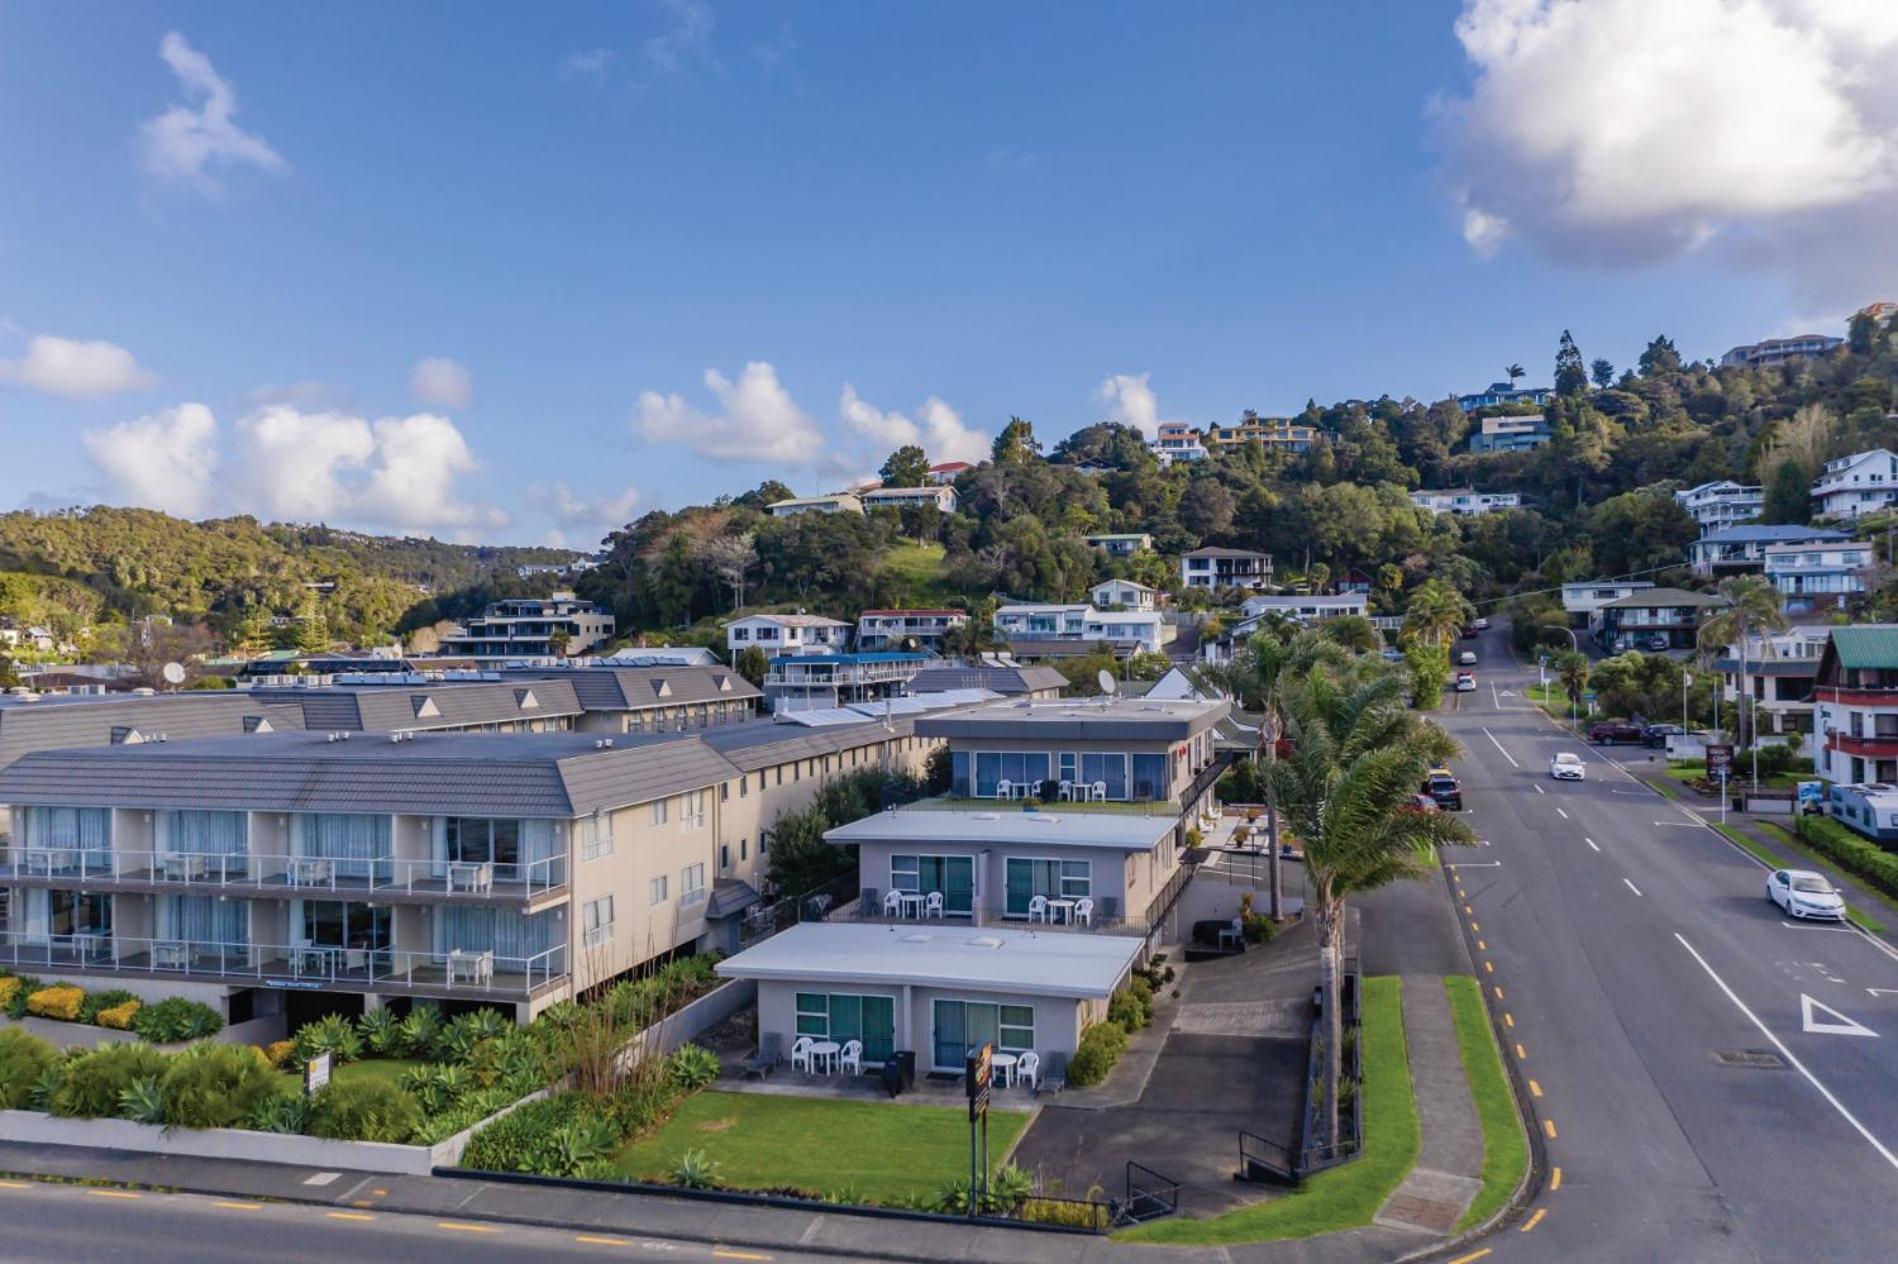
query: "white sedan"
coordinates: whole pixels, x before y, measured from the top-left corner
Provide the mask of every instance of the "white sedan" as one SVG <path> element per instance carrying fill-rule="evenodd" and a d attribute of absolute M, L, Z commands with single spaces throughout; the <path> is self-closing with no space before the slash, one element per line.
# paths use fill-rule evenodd
<path fill-rule="evenodd" d="M 1553 779 L 1581 781 L 1586 779 L 1586 766 L 1581 757 L 1570 751 L 1564 751 L 1556 754 L 1550 761 L 1549 772 Z"/>
<path fill-rule="evenodd" d="M 1845 903 L 1841 894 L 1823 875 L 1810 871 L 1782 869 L 1772 873 L 1766 883 L 1767 898 L 1788 915 L 1796 919 L 1844 920 Z"/>

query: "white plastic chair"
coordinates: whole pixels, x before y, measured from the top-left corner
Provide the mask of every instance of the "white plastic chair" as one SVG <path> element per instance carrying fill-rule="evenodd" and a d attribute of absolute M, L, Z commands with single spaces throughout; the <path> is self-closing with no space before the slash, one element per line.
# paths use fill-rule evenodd
<path fill-rule="evenodd" d="M 902 892 L 892 889 L 885 894 L 882 901 L 884 913 L 889 916 L 900 916 L 902 899 Z"/>
<path fill-rule="evenodd" d="M 801 1069 L 809 1074 L 813 1071 L 813 1058 L 812 1049 L 814 1042 L 809 1036 L 801 1036 L 792 1044 L 791 1061 L 794 1070 Z"/>
<path fill-rule="evenodd" d="M 924 917 L 934 917 L 940 919 L 945 917 L 945 905 L 943 893 L 933 891 L 926 895 Z"/>
<path fill-rule="evenodd" d="M 862 1057 L 863 1047 L 861 1041 L 853 1039 L 844 1043 L 839 1056 L 842 1069 L 847 1072 L 862 1074 Z"/>
<path fill-rule="evenodd" d="M 1108 796 L 1107 793 L 1107 784 L 1103 781 L 1097 781 L 1093 783 L 1092 792 L 1092 798 L 1096 801 L 1106 801 Z"/>
<path fill-rule="evenodd" d="M 1013 783 L 1006 779 L 1002 779 L 997 782 L 996 791 L 996 798 L 1005 800 L 1013 798 Z"/>
<path fill-rule="evenodd" d="M 1039 1057 L 1034 1051 L 1028 1051 L 1019 1055 L 1014 1072 L 1014 1083 L 1032 1085 L 1038 1092 L 1039 1086 Z"/>
<path fill-rule="evenodd" d="M 1091 927 L 1091 917 L 1094 904 L 1091 898 L 1084 897 L 1076 900 L 1071 913 L 1071 918 L 1074 923 L 1084 924 Z"/>
<path fill-rule="evenodd" d="M 1039 895 L 1033 895 L 1028 904 L 1028 919 L 1031 923 L 1038 921 L 1046 922 L 1051 920 L 1051 915 L 1046 897 Z"/>
<path fill-rule="evenodd" d="M 1069 801 L 1073 799 L 1074 793 L 1074 782 L 1064 779 L 1059 782 L 1058 797 L 1060 801 Z"/>

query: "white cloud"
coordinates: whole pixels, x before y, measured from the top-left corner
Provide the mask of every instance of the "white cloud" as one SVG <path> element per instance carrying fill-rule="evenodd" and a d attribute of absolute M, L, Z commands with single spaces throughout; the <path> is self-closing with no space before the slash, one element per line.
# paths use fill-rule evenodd
<path fill-rule="evenodd" d="M 394 527 L 413 530 L 506 526 L 509 517 L 499 509 L 460 501 L 455 486 L 458 476 L 474 472 L 479 466 L 463 435 L 450 419 L 427 412 L 403 417 L 383 417 L 372 424 L 375 448 L 367 484 L 353 501 L 354 517 Z"/>
<path fill-rule="evenodd" d="M 241 420 L 238 427 L 240 449 L 238 489 L 244 508 L 265 517 L 301 521 L 336 519 L 348 513 L 354 491 L 341 480 L 341 471 L 361 469 L 376 448 L 370 425 L 362 418 L 334 412 L 303 412 L 290 405 L 276 405 Z"/>
<path fill-rule="evenodd" d="M 797 405 L 780 383 L 773 365 L 762 361 L 748 363 L 734 384 L 715 369 L 706 369 L 702 382 L 720 403 L 723 412 L 712 414 L 693 408 L 679 394 L 641 393 L 634 422 L 637 429 L 648 441 L 684 443 L 709 460 L 752 461 L 807 465 L 820 459 L 823 437 L 815 421 Z"/>
<path fill-rule="evenodd" d="M 668 28 L 660 34 L 646 39 L 644 46 L 645 61 L 656 70 L 668 73 L 680 72 L 688 59 L 709 56 L 709 46 L 715 23 L 711 7 L 703 0 L 657 0 L 658 6 L 666 12 L 670 20 Z"/>
<path fill-rule="evenodd" d="M 130 351 L 112 342 L 100 340 L 79 340 L 37 334 L 30 339 L 26 355 L 18 360 L 0 361 L 0 379 L 10 380 L 39 391 L 71 397 L 85 397 L 145 389 L 156 383 L 156 377 L 139 366 Z"/>
<path fill-rule="evenodd" d="M 1111 406 L 1113 413 L 1112 419 L 1139 429 L 1149 440 L 1156 435 L 1161 422 L 1159 401 L 1150 384 L 1150 372 L 1137 375 L 1115 374 L 1105 379 L 1095 391 L 1094 399 Z"/>
<path fill-rule="evenodd" d="M 93 462 L 128 503 L 186 517 L 199 516 L 207 505 L 217 460 L 217 421 L 209 408 L 199 403 L 186 403 L 104 429 L 84 431 L 81 442 Z"/>
<path fill-rule="evenodd" d="M 628 486 L 616 494 L 588 497 L 577 493 L 563 480 L 530 489 L 529 500 L 542 508 L 556 527 L 552 533 L 564 545 L 568 528 L 600 537 L 627 524 L 641 500 L 637 487 Z"/>
<path fill-rule="evenodd" d="M 989 456 L 992 442 L 988 435 L 968 426 L 958 411 L 937 396 L 927 398 L 913 419 L 899 412 L 883 412 L 860 398 L 851 384 L 845 384 L 839 406 L 840 415 L 852 430 L 875 443 L 882 453 L 910 444 L 922 446 L 933 463 L 956 461 L 980 462 Z"/>
<path fill-rule="evenodd" d="M 445 357 L 430 357 L 418 361 L 412 369 L 409 386 L 412 397 L 422 405 L 465 412 L 472 400 L 472 377 L 468 368 L 454 359 Z"/>
<path fill-rule="evenodd" d="M 175 30 L 162 37 L 159 54 L 178 79 L 189 104 L 177 104 L 140 125 L 145 168 L 155 176 L 185 184 L 210 194 L 221 190 L 217 169 L 251 167 L 272 173 L 288 169 L 284 159 L 260 135 L 242 130 L 234 121 L 238 103 L 230 83 L 219 75 L 207 57 L 190 46 Z"/>
<path fill-rule="evenodd" d="M 1511 235 L 1578 262 L 1630 263 L 1671 258 L 1714 242 L 1798 268 L 1781 247 L 1793 235 L 1809 246 L 1836 247 L 1839 227 L 1857 234 L 1844 248 L 1892 253 L 1888 200 L 1898 177 L 1898 8 L 1887 0 L 1484 0 L 1466 0 L 1455 30 L 1477 74 L 1469 96 L 1435 106 L 1448 149 L 1447 176 L 1462 208 L 1464 236 L 1479 253 L 1494 252 Z M 1861 213 L 1876 201 L 1884 201 L 1884 215 Z M 1861 276 L 1877 275 L 1862 252 Z"/>
<path fill-rule="evenodd" d="M 560 62 L 557 71 L 558 76 L 562 81 L 579 79 L 588 80 L 597 85 L 604 84 L 618 55 L 610 48 L 599 47 L 567 55 Z"/>

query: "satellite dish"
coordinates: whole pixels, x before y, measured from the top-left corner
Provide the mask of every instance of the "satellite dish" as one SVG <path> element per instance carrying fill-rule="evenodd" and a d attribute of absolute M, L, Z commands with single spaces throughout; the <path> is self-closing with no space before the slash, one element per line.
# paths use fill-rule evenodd
<path fill-rule="evenodd" d="M 162 667 L 161 676 L 165 682 L 174 686 L 183 684 L 187 676 L 184 668 L 179 662 L 168 662 Z"/>
<path fill-rule="evenodd" d="M 1117 690 L 1117 682 L 1112 673 L 1105 669 L 1101 669 L 1097 674 L 1097 682 L 1103 694 L 1107 696 L 1113 696 Z"/>

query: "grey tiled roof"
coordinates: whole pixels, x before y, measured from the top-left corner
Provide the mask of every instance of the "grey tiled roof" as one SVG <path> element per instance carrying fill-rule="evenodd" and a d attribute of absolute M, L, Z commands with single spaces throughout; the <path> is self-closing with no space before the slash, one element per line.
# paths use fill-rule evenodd
<path fill-rule="evenodd" d="M 147 696 L 129 695 L 54 697 L 31 703 L 10 699 L 0 707 L 0 768 L 33 751 L 107 745 L 114 741 L 114 731 L 133 729 L 151 737 L 161 733 L 179 739 L 245 734 L 260 719 L 279 732 L 303 729 L 305 716 L 298 706 L 231 691 L 191 691 L 183 693 Z"/>
<path fill-rule="evenodd" d="M 1056 669 L 1044 667 L 963 666 L 938 666 L 924 669 L 909 682 L 909 690 L 912 694 L 974 688 L 987 689 L 1003 695 L 1018 695 L 1050 689 L 1066 690 L 1068 680 Z"/>
<path fill-rule="evenodd" d="M 699 735 L 706 744 L 716 750 L 740 772 L 750 772 L 795 760 L 816 758 L 879 741 L 911 736 L 915 729 L 912 718 L 894 716 L 886 727 L 880 720 L 859 724 L 810 728 L 767 720 L 706 730 Z"/>
<path fill-rule="evenodd" d="M 582 708 L 591 711 L 621 711 L 718 701 L 741 701 L 761 698 L 762 692 L 729 667 L 670 666 L 639 668 L 602 667 L 541 672 L 526 671 L 506 673 L 510 680 L 550 680 L 571 685 Z"/>
<path fill-rule="evenodd" d="M 257 691 L 260 698 L 293 701 L 303 708 L 304 728 L 314 731 L 390 732 L 397 730 L 449 729 L 543 718 L 579 716 L 583 709 L 572 681 L 561 679 L 498 682 L 451 682 L 404 686 L 386 685 Z M 434 705 L 425 709 L 423 700 Z"/>

